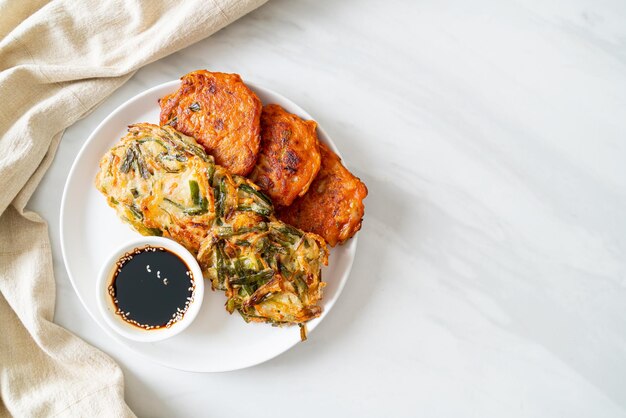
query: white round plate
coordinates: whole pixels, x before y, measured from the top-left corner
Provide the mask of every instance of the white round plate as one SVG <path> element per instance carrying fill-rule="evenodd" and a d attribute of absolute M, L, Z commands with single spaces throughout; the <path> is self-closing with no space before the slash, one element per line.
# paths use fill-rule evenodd
<path fill-rule="evenodd" d="M 213 291 L 206 285 L 203 305 L 194 322 L 182 333 L 165 341 L 149 343 L 128 340 L 114 333 L 99 314 L 94 289 L 99 270 L 106 257 L 117 247 L 139 235 L 119 219 L 93 185 L 100 158 L 125 134 L 128 125 L 139 122 L 159 123 L 158 99 L 176 90 L 180 84 L 179 79 L 152 88 L 134 97 L 115 110 L 98 126 L 85 143 L 74 162 L 65 186 L 61 207 L 61 242 L 63 257 L 71 282 L 84 307 L 109 336 L 130 349 L 160 364 L 182 370 L 198 372 L 217 372 L 241 369 L 264 362 L 284 352 L 301 341 L 298 326 L 278 328 L 265 324 L 245 323 L 237 312 L 230 316 L 224 308 L 225 297 L 222 291 Z M 328 283 L 324 291 L 322 315 L 306 324 L 310 334 L 330 311 L 346 282 L 355 254 L 357 243 L 356 236 L 346 244 L 332 249 L 329 259 L 329 266 L 323 269 L 322 278 Z M 277 103 L 289 111 L 306 119 L 314 119 L 300 107 L 281 95 L 252 83 L 247 83 L 264 104 Z M 318 126 L 318 138 L 338 152 L 328 135 Z"/>

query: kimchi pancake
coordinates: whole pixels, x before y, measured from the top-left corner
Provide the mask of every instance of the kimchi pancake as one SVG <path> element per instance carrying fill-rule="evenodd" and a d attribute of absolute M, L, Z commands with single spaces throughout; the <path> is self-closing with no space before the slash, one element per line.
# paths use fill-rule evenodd
<path fill-rule="evenodd" d="M 275 104 L 271 104 L 264 107 L 261 116 L 261 147 L 257 163 L 249 177 L 266 192 L 277 206 L 289 206 L 297 197 L 305 194 L 320 168 L 320 154 L 316 130 L 317 124 L 313 121 L 306 121 Z"/>
<path fill-rule="evenodd" d="M 367 195 L 368 191 L 364 183 L 345 168 L 337 155 L 320 141 L 321 161 L 321 167 L 318 174 L 305 195 L 297 199 L 289 206 L 278 209 L 278 217 L 285 222 L 303 230 L 312 232 L 323 237 L 330 246 L 343 243 L 354 235 L 361 227 L 364 210 L 363 200 Z"/>
<path fill-rule="evenodd" d="M 255 93 L 246 86 L 239 75 L 199 70 L 187 74 L 181 78 L 181 85 L 177 91 L 160 99 L 159 104 L 161 109 L 160 118 L 160 125 L 168 125 L 185 134 L 193 137 L 215 158 L 215 162 L 229 170 L 232 174 L 247 175 L 255 165 L 260 144 L 260 117 L 262 105 Z"/>

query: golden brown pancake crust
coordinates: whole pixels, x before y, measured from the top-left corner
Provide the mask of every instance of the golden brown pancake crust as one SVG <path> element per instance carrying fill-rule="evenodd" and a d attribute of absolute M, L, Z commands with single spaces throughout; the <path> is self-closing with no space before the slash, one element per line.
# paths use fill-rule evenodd
<path fill-rule="evenodd" d="M 288 112 L 278 105 L 271 104 L 264 107 L 261 116 L 261 147 L 257 163 L 249 178 L 263 189 L 277 206 L 289 206 L 297 197 L 305 194 L 319 171 L 321 159 L 316 131 L 317 124 L 313 121 L 306 121 Z"/>
<path fill-rule="evenodd" d="M 102 157 L 95 187 L 106 196 L 107 202 L 121 218 L 143 235 L 160 235 L 171 238 L 183 245 L 194 254 L 203 270 L 204 277 L 210 280 L 214 289 L 223 290 L 228 298 L 226 307 L 230 313 L 237 309 L 246 321 L 271 323 L 276 325 L 302 323 L 319 316 L 323 310 L 319 305 L 325 284 L 321 278 L 321 266 L 327 264 L 327 248 L 322 238 L 312 233 L 305 233 L 276 219 L 271 201 L 249 180 L 241 176 L 233 175 L 213 161 L 193 138 L 181 134 L 169 126 L 162 127 L 146 123 L 129 126 L 129 132 Z"/>
<path fill-rule="evenodd" d="M 247 175 L 255 165 L 260 143 L 260 117 L 262 106 L 261 101 L 243 82 L 239 75 L 198 70 L 183 76 L 180 88 L 175 92 L 158 100 L 161 108 L 160 125 L 169 125 L 181 132 L 195 138 L 215 159 L 216 163 L 223 166 L 234 174 Z"/>
<path fill-rule="evenodd" d="M 321 153 L 321 167 L 318 174 L 305 195 L 295 200 L 291 206 L 281 208 L 278 213 L 279 218 L 287 223 L 309 232 L 313 232 L 321 236 L 332 246 L 343 243 L 350 238 L 360 229 L 364 212 L 363 200 L 368 194 L 366 186 L 343 166 L 339 157 L 320 141 L 319 145 Z"/>

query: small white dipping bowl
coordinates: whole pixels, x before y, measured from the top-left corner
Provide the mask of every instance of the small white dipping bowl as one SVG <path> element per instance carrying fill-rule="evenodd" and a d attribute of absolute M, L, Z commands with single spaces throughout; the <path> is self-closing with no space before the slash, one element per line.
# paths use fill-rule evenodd
<path fill-rule="evenodd" d="M 170 239 L 156 236 L 144 236 L 121 246 L 108 257 L 100 270 L 97 282 L 96 295 L 99 311 L 109 327 L 119 334 L 131 340 L 146 342 L 154 342 L 169 338 L 181 332 L 191 324 L 197 315 L 203 302 L 204 290 L 204 279 L 198 263 L 193 255 L 181 245 Z M 195 285 L 193 299 L 183 317 L 169 327 L 147 330 L 131 324 L 122 319 L 120 315 L 116 314 L 116 307 L 107 289 L 112 282 L 113 276 L 117 268 L 116 262 L 126 254 L 142 248 L 147 245 L 166 249 L 180 257 L 187 265 L 192 272 Z"/>

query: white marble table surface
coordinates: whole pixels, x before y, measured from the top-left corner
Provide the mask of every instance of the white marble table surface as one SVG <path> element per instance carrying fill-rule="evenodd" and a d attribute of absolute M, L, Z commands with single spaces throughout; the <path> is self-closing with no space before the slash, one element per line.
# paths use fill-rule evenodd
<path fill-rule="evenodd" d="M 54 162 L 29 206 L 49 220 L 57 285 L 56 322 L 113 356 L 124 369 L 127 401 L 140 417 L 202 416 L 397 417 L 626 417 L 626 2 L 617 0 L 527 1 L 273 1 L 206 40 L 144 68 L 88 116 L 67 130 Z M 260 366 L 231 373 L 199 374 L 173 370 L 151 363 L 109 339 L 88 315 L 74 293 L 62 261 L 59 238 L 59 208 L 65 178 L 82 143 L 101 120 L 123 102 L 143 90 L 198 68 L 234 72 L 286 95 L 313 114 L 335 140 L 350 166 L 370 187 L 355 266 L 338 304 L 307 342 Z"/>

